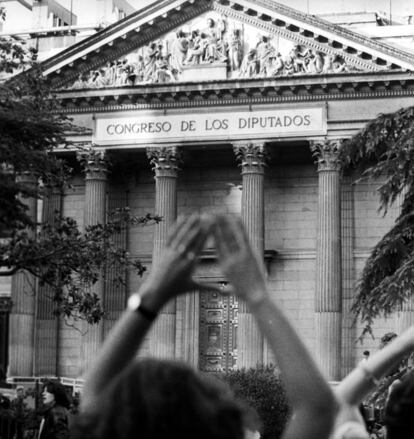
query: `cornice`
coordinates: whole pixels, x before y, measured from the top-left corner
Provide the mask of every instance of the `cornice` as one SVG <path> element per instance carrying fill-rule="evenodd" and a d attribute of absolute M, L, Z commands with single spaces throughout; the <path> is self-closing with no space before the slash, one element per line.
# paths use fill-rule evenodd
<path fill-rule="evenodd" d="M 269 104 L 274 103 L 311 102 L 335 100 L 350 100 L 414 96 L 414 74 L 407 72 L 377 72 L 375 73 L 363 73 L 326 75 L 300 76 L 281 78 L 211 81 L 201 84 L 194 82 L 167 84 L 152 84 L 119 88 L 60 91 L 56 96 L 60 103 L 63 112 L 69 114 L 158 109 L 189 108 L 200 107 Z"/>

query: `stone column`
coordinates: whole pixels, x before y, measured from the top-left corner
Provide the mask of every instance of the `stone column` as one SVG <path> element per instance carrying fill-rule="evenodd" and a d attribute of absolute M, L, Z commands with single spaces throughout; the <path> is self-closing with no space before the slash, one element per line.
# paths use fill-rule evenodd
<path fill-rule="evenodd" d="M 11 285 L 11 290 L 12 310 L 10 316 L 10 329 L 9 376 L 32 376 L 34 373 L 35 349 L 34 351 L 35 341 L 36 287 L 36 278 L 27 272 L 22 270 L 13 275 Z M 27 214 L 35 223 L 37 219 L 37 204 L 38 200 L 35 198 L 25 198 L 21 200 L 28 207 Z M 35 187 L 38 181 L 29 175 L 22 175 L 17 179 L 25 185 Z"/>
<path fill-rule="evenodd" d="M 60 319 L 53 315 L 54 304 L 50 297 L 53 297 L 53 288 L 49 285 L 39 286 L 38 293 L 38 301 L 37 305 L 38 309 L 36 319 L 36 359 L 35 372 L 37 376 L 60 376 L 58 365 L 59 335 Z M 49 188 L 43 200 L 43 204 L 42 223 L 54 224 L 55 219 L 55 215 L 61 213 L 62 205 L 62 192 L 60 188 Z"/>
<path fill-rule="evenodd" d="M 237 159 L 241 167 L 242 179 L 242 185 L 241 216 L 254 251 L 257 253 L 264 269 L 264 177 L 265 155 L 265 146 L 263 142 L 248 142 L 235 144 L 233 148 Z M 263 338 L 254 320 L 253 316 L 249 311 L 245 302 L 239 299 L 237 345 L 237 367 L 253 367 L 258 363 L 263 363 Z"/>
<path fill-rule="evenodd" d="M 126 282 L 127 278 L 127 271 L 122 267 L 113 266 L 106 269 L 106 279 L 104 303 L 104 307 L 106 314 L 104 322 L 104 337 L 105 339 L 126 307 L 127 293 L 128 286 Z M 126 187 L 126 182 L 122 178 L 118 185 L 112 184 L 108 196 L 108 214 L 120 209 L 125 209 L 128 205 L 128 191 Z M 129 225 L 112 236 L 112 243 L 119 249 L 124 249 L 129 251 Z M 114 280 L 122 278 L 125 283 L 121 283 Z"/>
<path fill-rule="evenodd" d="M 175 223 L 177 215 L 177 180 L 179 167 L 181 160 L 181 154 L 179 148 L 172 146 L 162 147 L 147 148 L 147 154 L 155 174 L 155 214 L 162 217 L 162 221 L 154 226 L 154 236 L 152 262 L 152 267 L 158 262 L 166 243 L 171 226 Z M 176 322 L 176 305 L 175 301 L 170 301 L 162 310 L 152 329 L 150 336 L 150 350 L 151 354 L 157 357 L 173 358 L 175 354 Z"/>
<path fill-rule="evenodd" d="M 338 159 L 338 154 L 341 142 L 337 140 L 328 140 L 321 142 L 315 142 L 310 145 L 318 166 L 318 178 L 319 182 L 318 195 L 318 215 L 316 257 L 315 325 L 316 329 L 316 358 L 326 376 L 330 380 L 339 380 L 341 373 L 341 338 L 342 316 L 341 265 L 341 216 L 340 167 Z"/>
<path fill-rule="evenodd" d="M 92 151 L 82 157 L 82 162 L 84 166 L 85 176 L 85 193 L 84 216 L 84 227 L 97 224 L 104 224 L 106 220 L 106 208 L 108 161 L 103 151 Z M 98 351 L 103 339 L 103 323 L 102 321 L 97 324 L 91 325 L 85 323 L 85 327 L 81 350 L 82 354 L 82 370 L 85 371 L 92 363 L 96 357 Z M 91 293 L 96 293 L 104 304 L 104 281 L 101 274 L 100 278 L 92 288 Z"/>

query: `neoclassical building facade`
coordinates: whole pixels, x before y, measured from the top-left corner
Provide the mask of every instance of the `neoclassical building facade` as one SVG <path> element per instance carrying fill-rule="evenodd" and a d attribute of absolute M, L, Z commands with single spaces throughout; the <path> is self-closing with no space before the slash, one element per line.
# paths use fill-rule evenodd
<path fill-rule="evenodd" d="M 354 366 L 365 348 L 375 349 L 377 340 L 365 340 L 363 345 L 355 343 L 361 329 L 349 313 L 358 276 L 371 248 L 391 225 L 398 206 L 385 219 L 378 215 L 375 182 L 354 183 L 354 176 L 343 172 L 337 159 L 341 144 L 379 114 L 414 104 L 414 55 L 322 20 L 268 0 L 160 0 L 42 62 L 43 70 L 53 83 L 63 112 L 88 131 L 70 137 L 73 141 L 91 145 L 99 154 L 83 168 L 76 164 L 74 151 L 61 152 L 76 168 L 72 188 L 62 193 L 51 193 L 41 206 L 44 220 L 57 209 L 84 225 L 104 222 L 111 209 L 128 206 L 136 216 L 150 211 L 164 217 L 158 225 L 132 229 L 117 238 L 132 256 L 141 258 L 150 270 L 161 255 L 169 229 L 178 215 L 194 212 L 223 212 L 240 214 L 256 251 L 263 259 L 272 296 L 284 308 L 329 380 L 338 381 Z M 206 246 L 197 273 L 198 279 L 219 284 L 224 293 L 187 294 L 164 308 L 145 345 L 143 354 L 182 359 L 205 371 L 225 370 L 275 361 L 244 303 L 225 293 L 226 280 L 216 264 L 214 247 Z M 109 282 L 98 281 L 95 289 L 109 313 L 102 323 L 82 332 L 51 315 L 51 306 L 40 290 L 36 296 L 21 293 L 31 285 L 29 276 L 15 275 L 11 284 L 12 307 L 8 316 L 9 347 L 8 364 L 9 376 L 38 376 L 49 375 L 79 378 L 125 306 L 128 296 L 138 288 L 143 279 L 128 273 L 126 287 L 116 288 Z M 389 320 L 376 322 L 375 336 L 391 330 L 397 332 L 414 321 L 414 309 L 411 303 Z"/>

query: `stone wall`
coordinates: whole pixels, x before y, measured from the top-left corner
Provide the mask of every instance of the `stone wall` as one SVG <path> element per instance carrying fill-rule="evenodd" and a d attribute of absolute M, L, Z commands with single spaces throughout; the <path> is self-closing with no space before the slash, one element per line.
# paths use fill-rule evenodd
<path fill-rule="evenodd" d="M 303 338 L 309 349 L 313 352 L 315 344 L 314 314 L 316 227 L 318 204 L 318 180 L 315 165 L 311 163 L 287 164 L 272 163 L 265 171 L 265 249 L 278 252 L 268 266 L 268 278 L 272 297 L 279 302 Z M 364 184 L 352 185 L 349 178 L 343 181 L 342 193 L 343 293 L 343 375 L 356 364 L 364 349 L 375 351 L 379 343 L 378 339 L 386 332 L 395 330 L 395 319 L 379 320 L 375 326 L 375 339 L 366 339 L 362 345 L 355 344 L 354 340 L 361 330 L 361 326 L 353 327 L 347 313 L 353 296 L 355 281 L 362 268 L 370 249 L 389 228 L 395 217 L 396 208 L 384 218 L 377 211 L 378 203 L 374 184 Z M 177 202 L 179 215 L 195 211 L 202 212 L 225 211 L 231 213 L 240 213 L 241 179 L 240 171 L 236 165 L 221 164 L 213 162 L 207 166 L 187 162 L 179 172 Z M 116 204 L 127 203 L 135 216 L 154 211 L 155 189 L 153 173 L 141 162 L 135 171 L 130 174 L 124 186 L 110 182 L 109 198 Z M 60 330 L 58 371 L 61 375 L 74 378 L 80 376 L 80 348 L 82 341 L 82 333 L 63 323 Z M 141 257 L 149 269 L 153 242 L 153 226 L 131 228 L 129 234 L 129 249 L 132 256 Z M 74 217 L 82 224 L 83 218 L 84 186 L 80 175 L 75 181 L 75 188 L 65 194 L 63 213 Z M 122 309 L 125 292 L 115 299 L 118 308 L 113 310 L 110 320 L 104 324 L 107 332 Z M 144 280 L 131 273 L 128 278 L 129 292 L 136 291 Z M 38 347 L 37 355 L 47 355 L 47 335 Z M 264 357 L 272 362 L 273 356 L 265 349 Z M 182 322 L 178 325 L 183 331 L 186 325 Z M 147 344 L 143 353 L 149 353 Z M 178 314 L 176 319 L 182 319 L 182 315 Z M 203 275 L 203 264 L 199 272 Z"/>

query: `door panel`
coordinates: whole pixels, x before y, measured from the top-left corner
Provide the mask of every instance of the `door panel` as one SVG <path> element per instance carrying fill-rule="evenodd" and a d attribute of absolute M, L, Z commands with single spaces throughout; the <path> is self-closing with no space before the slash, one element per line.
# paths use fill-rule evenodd
<path fill-rule="evenodd" d="M 215 372 L 231 370 L 236 364 L 237 358 L 237 341 L 236 337 L 237 331 L 237 300 L 235 297 L 215 291 L 209 291 L 201 293 L 200 308 L 200 369 L 204 371 Z"/>

